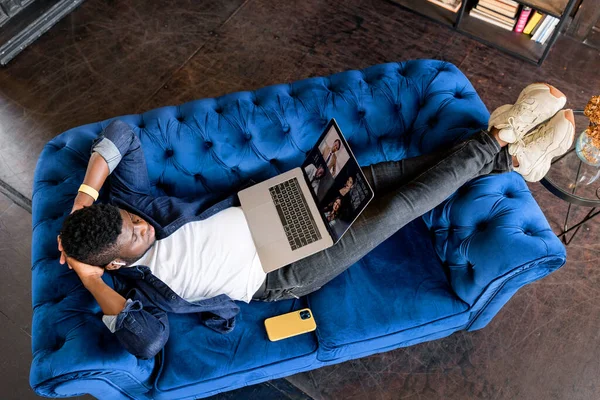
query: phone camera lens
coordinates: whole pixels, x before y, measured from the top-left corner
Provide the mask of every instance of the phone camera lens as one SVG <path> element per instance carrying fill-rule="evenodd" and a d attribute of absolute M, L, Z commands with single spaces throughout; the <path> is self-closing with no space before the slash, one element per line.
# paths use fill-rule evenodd
<path fill-rule="evenodd" d="M 309 311 L 302 311 L 300 314 L 301 319 L 304 320 L 309 319 L 311 316 Z"/>

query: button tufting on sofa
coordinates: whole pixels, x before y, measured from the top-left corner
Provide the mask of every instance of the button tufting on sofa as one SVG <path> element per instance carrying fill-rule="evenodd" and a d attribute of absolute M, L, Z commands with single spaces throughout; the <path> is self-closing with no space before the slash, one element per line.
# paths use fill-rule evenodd
<path fill-rule="evenodd" d="M 141 123 L 137 126 L 141 129 L 144 129 L 146 126 L 144 122 Z"/>
<path fill-rule="evenodd" d="M 289 124 L 285 124 L 282 126 L 282 130 L 284 134 L 286 134 L 290 132 L 290 126 Z"/>
<path fill-rule="evenodd" d="M 365 116 L 366 112 L 364 108 L 358 108 L 357 111 L 358 116 L 361 118 Z"/>
<path fill-rule="evenodd" d="M 476 230 L 478 231 L 482 231 L 486 230 L 489 224 L 487 221 L 481 221 L 475 225 Z"/>
<path fill-rule="evenodd" d="M 177 122 L 178 121 L 181 123 L 185 121 L 184 117 L 182 116 L 178 116 L 177 118 Z"/>
<path fill-rule="evenodd" d="M 213 142 L 211 141 L 205 141 L 204 143 L 204 147 L 207 149 L 209 149 L 213 147 Z"/>
<path fill-rule="evenodd" d="M 174 153 L 173 149 L 169 148 L 165 150 L 165 156 L 168 158 L 172 157 L 174 154 Z"/>
<path fill-rule="evenodd" d="M 252 140 L 252 134 L 247 132 L 247 133 L 244 134 L 244 138 L 247 142 Z"/>
<path fill-rule="evenodd" d="M 221 107 L 218 107 L 214 109 L 215 113 L 220 114 L 224 111 L 223 110 Z"/>
<path fill-rule="evenodd" d="M 332 82 L 328 79 L 325 84 L 325 86 L 330 92 L 334 92 L 334 88 Z"/>
<path fill-rule="evenodd" d="M 57 351 L 61 349 L 65 344 L 67 340 L 61 337 L 58 337 L 53 345 L 51 346 L 49 350 L 53 351 Z"/>
<path fill-rule="evenodd" d="M 454 98 L 458 99 L 462 99 L 463 98 L 463 94 L 461 92 L 457 92 L 454 94 Z"/>

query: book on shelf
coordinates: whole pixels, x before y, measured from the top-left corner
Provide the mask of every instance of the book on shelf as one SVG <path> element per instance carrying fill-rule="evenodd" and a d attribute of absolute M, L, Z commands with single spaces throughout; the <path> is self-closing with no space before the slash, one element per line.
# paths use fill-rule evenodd
<path fill-rule="evenodd" d="M 512 28 L 518 20 L 515 18 L 510 18 L 504 15 L 498 13 L 482 6 L 479 3 L 475 9 L 493 18 L 505 23 L 512 26 L 510 27 Z"/>
<path fill-rule="evenodd" d="M 507 24 L 489 16 L 489 15 L 482 13 L 477 9 L 472 9 L 468 14 L 474 18 L 487 22 L 491 24 L 507 30 L 512 31 L 512 26 L 507 25 Z"/>
<path fill-rule="evenodd" d="M 504 3 L 510 6 L 517 7 L 517 9 L 520 5 L 521 4 L 516 1 L 510 0 L 495 0 L 503 3 Z"/>
<path fill-rule="evenodd" d="M 519 15 L 514 31 L 518 33 L 522 33 L 527 23 L 532 10 L 530 7 L 528 7 L 524 6 L 519 14 Z"/>
<path fill-rule="evenodd" d="M 516 15 L 519 7 L 507 5 L 497 0 L 480 0 L 477 4 L 506 16 L 513 19 Z"/>
<path fill-rule="evenodd" d="M 460 9 L 462 2 L 461 0 L 426 0 L 428 1 L 439 6 L 449 10 L 453 12 L 457 12 Z"/>
<path fill-rule="evenodd" d="M 477 5 L 475 9 L 481 13 L 486 15 L 500 22 L 504 23 L 512 29 L 516 23 L 516 19 L 514 18 L 510 18 L 495 12 L 479 5 Z"/>
<path fill-rule="evenodd" d="M 539 37 L 538 42 L 543 45 L 546 43 L 546 42 L 554 32 L 555 29 L 559 21 L 560 20 L 554 17 L 550 17 L 551 20 L 543 34 Z"/>
<path fill-rule="evenodd" d="M 543 14 L 538 11 L 535 11 L 531 17 L 529 19 L 523 31 L 523 33 L 528 35 L 532 33 L 533 29 L 538 25 L 543 17 Z"/>
<path fill-rule="evenodd" d="M 542 17 L 540 20 L 533 29 L 531 33 L 533 40 L 533 38 L 544 24 L 545 21 L 548 16 L 546 15 L 542 15 Z"/>
<path fill-rule="evenodd" d="M 537 42 L 540 37 L 544 34 L 550 24 L 552 20 L 552 16 L 546 15 L 542 22 L 537 26 L 533 33 L 531 40 L 533 40 Z"/>
<path fill-rule="evenodd" d="M 502 28 L 509 30 L 513 30 L 517 22 L 518 6 L 506 3 L 500 0 L 479 0 L 473 9 L 471 9 L 469 14 L 474 17 Z"/>

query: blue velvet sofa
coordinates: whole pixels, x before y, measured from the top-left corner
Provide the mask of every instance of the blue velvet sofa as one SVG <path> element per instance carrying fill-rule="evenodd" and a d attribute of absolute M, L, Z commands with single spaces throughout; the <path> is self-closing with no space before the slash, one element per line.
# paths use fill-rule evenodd
<path fill-rule="evenodd" d="M 33 197 L 33 244 L 32 248 L 33 308 L 31 387 L 43 397 L 64 397 L 89 393 L 101 399 L 193 399 L 401 347 L 445 337 L 458 330 L 482 329 L 519 288 L 550 273 L 565 264 L 566 251 L 551 229 L 522 178 L 516 173 L 482 177 L 465 185 L 441 205 L 404 228 L 319 291 L 295 301 L 242 304 L 236 327 L 229 335 L 218 334 L 202 326 L 195 315 L 170 315 L 171 336 L 163 351 L 154 359 L 140 360 L 125 351 L 101 321 L 101 310 L 73 271 L 59 264 L 56 236 L 83 179 L 92 142 L 107 124 L 109 120 L 74 128 L 54 138 L 43 149 L 36 169 Z M 299 165 L 331 117 L 336 117 L 361 165 L 416 156 L 447 145 L 486 126 L 489 113 L 466 77 L 454 65 L 432 59 L 388 64 L 244 92 L 157 109 L 141 114 L 118 117 L 130 124 L 141 139 L 155 193 L 184 197 L 233 192 L 250 178 L 259 181 Z M 308 306 L 312 309 L 318 326 L 316 332 L 271 344 L 266 337 L 263 319 Z M 103 276 L 108 284 L 113 284 L 108 273 Z"/>

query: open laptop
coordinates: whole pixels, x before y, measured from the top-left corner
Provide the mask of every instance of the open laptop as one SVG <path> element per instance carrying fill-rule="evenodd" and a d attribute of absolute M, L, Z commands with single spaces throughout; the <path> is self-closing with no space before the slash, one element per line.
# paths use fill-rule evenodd
<path fill-rule="evenodd" d="M 238 196 L 252 235 L 263 269 L 267 273 L 332 246 L 339 241 L 342 236 L 365 208 L 373 197 L 373 192 L 349 147 L 336 122 L 333 118 L 315 145 L 308 154 L 302 166 L 277 176 L 239 192 Z"/>

